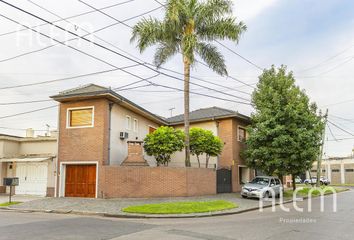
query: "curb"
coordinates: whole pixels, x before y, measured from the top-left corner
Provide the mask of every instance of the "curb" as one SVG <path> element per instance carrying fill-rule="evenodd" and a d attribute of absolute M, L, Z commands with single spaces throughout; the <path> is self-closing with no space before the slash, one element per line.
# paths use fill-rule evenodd
<path fill-rule="evenodd" d="M 195 218 L 214 217 L 219 216 L 234 215 L 254 211 L 259 209 L 259 206 L 245 209 L 237 211 L 213 212 L 198 215 L 194 214 L 186 215 L 188 214 L 165 215 L 143 214 L 125 214 L 127 213 L 119 214 L 115 214 L 100 212 L 79 211 L 69 210 L 55 210 L 35 209 L 37 210 L 31 209 L 22 209 L 7 207 L 0 207 L 0 211 L 2 210 L 18 212 L 27 213 L 39 212 L 40 213 L 68 214 L 80 215 L 87 216 L 95 216 L 112 218 L 133 219 L 170 219 L 177 218 L 175 219 L 188 218 Z M 271 204 L 263 206 L 263 209 L 270 208 L 274 206 L 278 206 L 281 204 L 286 204 L 294 202 L 293 200 L 287 200 L 280 203 L 276 203 L 273 205 Z M 345 192 L 350 191 L 348 188 L 343 191 L 337 193 L 337 194 Z M 303 200 L 308 199 L 308 195 L 302 198 Z M 330 193 L 323 195 L 332 195 Z M 316 198 L 320 196 L 316 196 Z"/>

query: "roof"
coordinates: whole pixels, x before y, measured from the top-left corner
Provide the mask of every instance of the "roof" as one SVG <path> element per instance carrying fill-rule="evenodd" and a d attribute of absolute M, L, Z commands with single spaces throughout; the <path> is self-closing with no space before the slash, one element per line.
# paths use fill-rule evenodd
<path fill-rule="evenodd" d="M 14 158 L 0 158 L 0 162 L 40 162 L 49 160 L 53 159 L 54 156 L 50 157 L 42 157 L 32 158 L 28 157 Z"/>
<path fill-rule="evenodd" d="M 215 107 L 204 108 L 200 109 L 190 112 L 190 122 L 195 122 L 209 120 L 227 118 L 234 117 L 248 121 L 250 121 L 250 118 L 235 111 L 218 107 L 214 106 Z M 174 125 L 183 123 L 184 119 L 184 114 L 182 114 L 166 119 L 169 123 L 170 125 Z"/>
<path fill-rule="evenodd" d="M 58 94 L 50 97 L 57 101 L 63 102 L 80 99 L 94 98 L 105 97 L 114 101 L 117 101 L 121 104 L 134 109 L 134 110 L 142 113 L 162 124 L 168 125 L 172 125 L 183 124 L 184 118 L 184 114 L 179 115 L 169 118 L 165 118 L 154 114 L 145 109 L 122 96 L 117 93 L 112 89 L 94 84 L 90 84 L 63 91 Z M 249 122 L 250 118 L 235 111 L 214 106 L 214 107 L 200 109 L 190 112 L 190 122 L 195 122 L 235 117 Z"/>
<path fill-rule="evenodd" d="M 149 117 L 162 124 L 167 124 L 164 118 L 161 117 L 152 113 L 122 96 L 110 88 L 105 87 L 94 84 L 89 84 L 83 86 L 63 91 L 56 95 L 50 97 L 59 102 L 69 101 L 73 99 L 82 98 L 82 99 L 86 98 L 101 97 L 105 97 L 112 100 L 120 103 L 134 109 L 136 111 L 142 112 Z"/>

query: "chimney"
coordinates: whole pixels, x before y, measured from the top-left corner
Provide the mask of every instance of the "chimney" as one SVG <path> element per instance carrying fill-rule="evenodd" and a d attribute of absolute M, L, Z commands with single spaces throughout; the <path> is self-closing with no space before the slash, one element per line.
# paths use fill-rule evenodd
<path fill-rule="evenodd" d="M 26 137 L 29 138 L 34 138 L 34 130 L 32 128 L 28 128 L 27 130 L 26 128 Z"/>
<path fill-rule="evenodd" d="M 124 166 L 149 166 L 147 162 L 143 157 L 143 148 L 142 146 L 143 142 L 141 141 L 129 141 L 127 142 L 128 146 L 128 154 L 127 158 L 123 161 L 121 165 Z"/>

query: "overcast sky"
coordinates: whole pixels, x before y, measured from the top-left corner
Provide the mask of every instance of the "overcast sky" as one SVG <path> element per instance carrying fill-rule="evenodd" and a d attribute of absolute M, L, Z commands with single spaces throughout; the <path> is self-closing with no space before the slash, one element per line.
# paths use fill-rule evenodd
<path fill-rule="evenodd" d="M 354 58 L 354 1 L 346 0 L 301 0 L 237 0 L 234 5 L 234 15 L 245 23 L 248 29 L 241 39 L 238 45 L 228 42 L 223 43 L 261 68 L 269 68 L 273 63 L 277 66 L 284 64 L 294 72 L 298 84 L 323 111 L 329 107 L 329 120 L 343 130 L 331 125 L 326 132 L 325 156 L 346 156 L 351 154 L 354 143 L 353 135 L 354 131 L 354 83 L 352 79 Z M 111 69 L 112 67 L 60 44 L 49 48 L 54 42 L 29 30 L 3 35 L 5 33 L 21 29 L 19 25 L 0 16 L 0 88 L 17 85 L 57 79 Z M 244 114 L 250 114 L 252 110 L 251 106 L 235 103 L 241 99 L 250 99 L 249 95 L 237 91 L 251 93 L 253 89 L 235 80 L 238 79 L 248 84 L 255 84 L 261 71 L 257 68 L 223 47 L 217 45 L 226 58 L 229 73 L 235 79 L 219 77 L 203 65 L 196 65 L 192 72 L 193 76 L 220 84 L 226 87 L 215 86 L 195 80 L 191 81 L 220 91 L 216 92 L 191 85 L 193 91 L 230 100 L 226 101 L 195 95 L 191 95 L 191 110 L 204 107 L 217 106 L 236 110 Z M 121 71 L 115 71 L 110 73 L 41 85 L 9 89 L 0 89 L 0 103 L 6 103 L 35 100 L 44 100 L 63 90 L 90 83 L 94 83 L 105 86 L 118 87 L 140 80 Z M 1 119 L 1 117 L 56 105 L 55 101 L 39 103 L 8 105 L 0 105 L 0 133 L 13 134 L 23 136 L 25 132 L 17 129 L 25 129 L 30 127 L 41 130 L 45 129 L 47 123 L 53 130 L 57 125 L 57 109 L 53 108 L 29 114 Z M 183 93 L 153 86 L 131 90 L 121 91 L 119 93 L 155 113 L 166 117 L 170 116 L 170 108 L 174 108 L 173 114 L 183 113 Z M 49 21 L 56 21 L 58 17 L 45 11 L 34 4 L 41 6 L 63 18 L 90 11 L 91 8 L 76 0 L 47 1 L 49 0 L 17 0 L 12 3 Z M 93 34 L 99 38 L 88 36 L 92 40 L 121 53 L 120 49 L 146 62 L 152 62 L 153 48 L 141 54 L 130 41 L 131 29 L 120 23 Z M 78 34 L 82 35 L 118 22 L 100 13 L 96 12 L 69 19 L 70 23 L 63 21 L 55 23 Z M 130 0 L 126 3 L 103 11 L 109 15 L 121 21 L 159 7 L 158 3 L 153 0 Z M 72 40 L 68 44 L 85 52 L 105 60 L 112 65 L 120 67 L 132 65 L 133 62 L 81 40 Z M 27 26 L 35 26 L 44 23 L 0 2 L 0 13 Z M 35 29 L 62 41 L 75 37 L 47 25 Z M 157 76 L 150 81 L 178 88 L 183 88 L 183 82 L 163 76 Z M 98 9 L 128 0 L 84 0 Z M 154 72 L 141 66 L 126 69 L 143 78 L 153 76 Z M 182 73 L 181 56 L 177 56 L 163 67 Z M 49 47 L 42 51 L 7 61 L 2 60 L 45 47 Z M 160 18 L 163 13 L 161 8 L 148 14 Z M 142 18 L 136 18 L 125 23 L 131 26 Z M 179 78 L 182 76 L 164 71 Z M 134 86 L 147 84 L 141 83 Z"/>

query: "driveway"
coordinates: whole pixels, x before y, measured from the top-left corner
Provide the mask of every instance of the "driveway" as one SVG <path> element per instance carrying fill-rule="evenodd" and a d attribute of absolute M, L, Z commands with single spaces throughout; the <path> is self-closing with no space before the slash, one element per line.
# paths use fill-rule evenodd
<path fill-rule="evenodd" d="M 337 212 L 332 212 L 332 196 L 326 196 L 324 212 L 320 212 L 320 198 L 313 199 L 312 206 L 312 211 L 308 212 L 309 206 L 307 201 L 299 202 L 298 206 L 304 208 L 303 212 L 296 211 L 291 204 L 285 204 L 291 210 L 288 212 L 281 210 L 280 206 L 276 207 L 274 212 L 270 207 L 262 212 L 255 211 L 234 215 L 204 218 L 178 219 L 124 219 L 93 217 L 64 214 L 30 213 L 23 213 L 0 210 L 0 239 L 25 239 L 29 240 L 54 239 L 79 239 L 96 240 L 100 239 L 129 240 L 154 240 L 158 239 L 181 240 L 228 240 L 243 239 L 252 240 L 279 239 L 296 240 L 303 239 L 322 240 L 345 239 L 352 240 L 354 235 L 354 207 L 353 203 L 354 190 L 337 194 Z"/>

